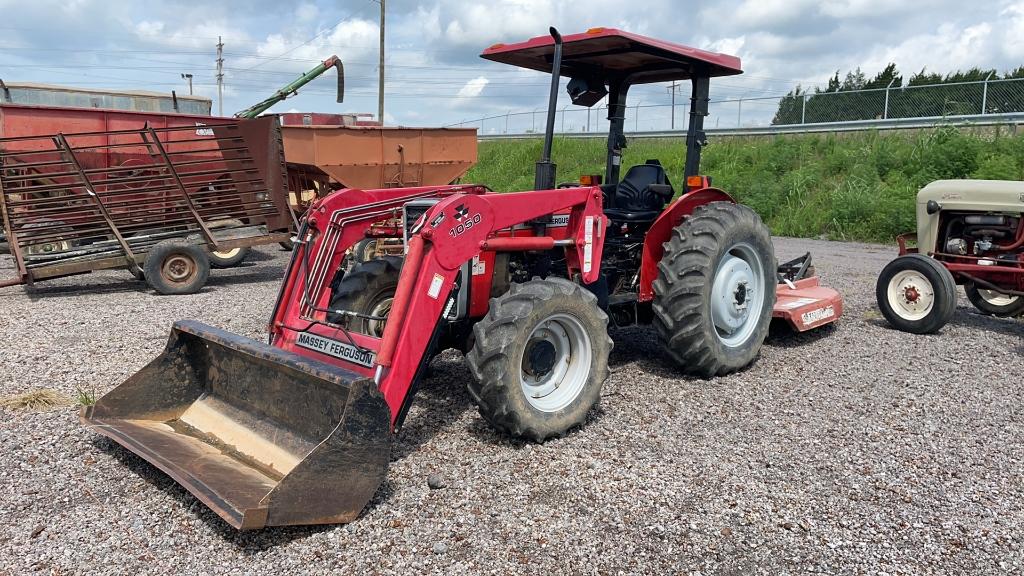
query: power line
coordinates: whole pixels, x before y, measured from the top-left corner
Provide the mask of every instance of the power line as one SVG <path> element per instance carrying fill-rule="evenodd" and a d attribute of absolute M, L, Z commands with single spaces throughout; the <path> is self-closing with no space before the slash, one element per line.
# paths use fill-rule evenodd
<path fill-rule="evenodd" d="M 317 34 L 305 41 L 276 56 L 268 58 L 263 62 L 246 69 L 249 70 L 263 65 L 268 62 L 276 60 L 289 54 L 300 48 L 309 44 L 327 32 L 333 32 L 339 26 L 347 20 L 350 19 L 354 12 L 350 12 L 342 18 L 334 25 L 317 33 Z"/>

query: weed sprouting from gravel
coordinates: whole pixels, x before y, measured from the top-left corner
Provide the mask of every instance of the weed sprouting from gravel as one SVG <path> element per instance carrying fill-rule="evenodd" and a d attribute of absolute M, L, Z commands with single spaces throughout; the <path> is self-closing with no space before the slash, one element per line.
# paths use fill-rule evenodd
<path fill-rule="evenodd" d="M 22 393 L 0 397 L 0 407 L 10 410 L 19 411 L 40 411 L 49 410 L 70 405 L 72 400 L 60 392 L 50 389 L 43 388 Z"/>
<path fill-rule="evenodd" d="M 93 406 L 96 402 L 95 390 L 87 390 L 80 388 L 76 388 L 76 400 L 78 405 L 85 406 Z"/>

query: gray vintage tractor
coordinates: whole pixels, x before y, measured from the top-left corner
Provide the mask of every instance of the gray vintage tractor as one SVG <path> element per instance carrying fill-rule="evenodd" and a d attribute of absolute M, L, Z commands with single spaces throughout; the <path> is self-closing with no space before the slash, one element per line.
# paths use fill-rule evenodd
<path fill-rule="evenodd" d="M 943 180 L 930 183 L 919 192 L 917 198 L 917 233 L 897 236 L 900 256 L 883 268 L 876 285 L 876 297 L 881 312 L 894 327 L 912 333 L 935 333 L 947 323 L 955 310 L 957 297 L 956 284 L 962 284 L 970 302 L 982 313 L 1003 317 L 1021 316 L 1024 312 L 1024 182 L 980 180 Z"/>

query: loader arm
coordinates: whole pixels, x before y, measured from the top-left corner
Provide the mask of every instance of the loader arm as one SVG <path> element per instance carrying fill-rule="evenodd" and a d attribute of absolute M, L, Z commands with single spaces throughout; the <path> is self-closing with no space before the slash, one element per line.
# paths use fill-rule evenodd
<path fill-rule="evenodd" d="M 330 232 L 339 223 L 339 214 L 317 209 L 307 222 L 310 250 L 308 257 L 311 269 L 304 273 L 300 264 L 288 278 L 295 286 L 281 303 L 272 329 L 274 345 L 300 355 L 335 364 L 374 379 L 390 409 L 392 426 L 398 425 L 408 406 L 412 388 L 446 308 L 454 301 L 453 289 L 461 266 L 483 250 L 509 251 L 566 249 L 571 274 L 578 274 L 584 283 L 596 281 L 599 271 L 606 220 L 602 212 L 600 188 L 589 187 L 505 194 L 457 193 L 441 200 L 423 216 L 411 236 L 395 297 L 383 335 L 380 339 L 347 331 L 326 322 L 327 307 L 304 302 L 307 284 L 319 292 L 309 295 L 308 301 L 325 302 L 329 299 L 327 271 L 315 263 L 338 260 L 338 254 L 317 252 L 335 245 Z M 568 209 L 570 237 L 561 241 L 549 236 L 495 237 L 498 231 Z"/>

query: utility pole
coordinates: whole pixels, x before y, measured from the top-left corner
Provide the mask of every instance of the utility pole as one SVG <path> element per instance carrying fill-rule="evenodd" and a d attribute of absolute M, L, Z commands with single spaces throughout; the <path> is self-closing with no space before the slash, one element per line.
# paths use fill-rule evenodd
<path fill-rule="evenodd" d="M 218 115 L 223 117 L 223 45 L 221 36 L 218 36 L 217 53 L 217 74 L 216 78 L 217 82 L 218 102 Z"/>
<path fill-rule="evenodd" d="M 385 4 L 386 0 L 378 0 L 380 7 L 379 55 L 379 83 L 378 106 L 378 120 L 382 126 L 384 122 L 384 97 L 385 75 Z"/>
<path fill-rule="evenodd" d="M 675 97 L 677 92 L 677 88 L 681 85 L 677 82 L 672 82 L 668 88 L 671 95 L 671 129 L 674 130 L 675 110 Z"/>
<path fill-rule="evenodd" d="M 189 73 L 182 73 L 181 78 L 187 80 L 189 89 L 189 96 L 193 95 L 193 74 Z"/>

